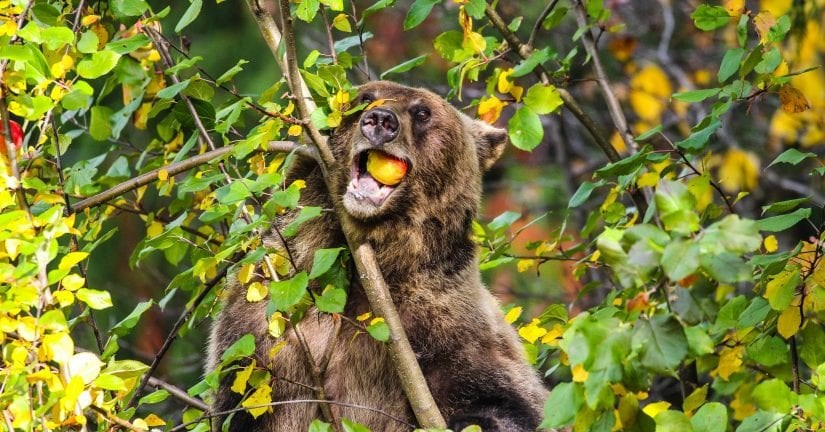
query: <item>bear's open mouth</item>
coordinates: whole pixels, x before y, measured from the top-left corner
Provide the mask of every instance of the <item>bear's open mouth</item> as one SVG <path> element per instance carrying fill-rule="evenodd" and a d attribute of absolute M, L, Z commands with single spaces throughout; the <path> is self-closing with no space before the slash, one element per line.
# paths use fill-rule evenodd
<path fill-rule="evenodd" d="M 409 163 L 404 159 L 379 150 L 365 150 L 356 155 L 353 162 L 351 178 L 347 188 L 347 194 L 359 201 L 367 201 L 375 207 L 380 207 L 404 179 L 407 174 Z"/>

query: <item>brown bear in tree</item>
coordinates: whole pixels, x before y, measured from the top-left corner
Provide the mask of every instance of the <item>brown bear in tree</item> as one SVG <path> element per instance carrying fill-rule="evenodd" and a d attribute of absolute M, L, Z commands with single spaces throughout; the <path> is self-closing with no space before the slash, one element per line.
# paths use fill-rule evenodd
<path fill-rule="evenodd" d="M 304 224 L 297 235 L 284 245 L 273 238 L 266 240 L 274 247 L 288 247 L 299 270 L 310 270 L 315 250 L 345 245 L 342 227 L 360 242 L 371 243 L 412 346 L 435 399 L 450 428 L 456 431 L 475 423 L 487 431 L 534 431 L 540 423 L 546 391 L 536 372 L 527 363 L 516 332 L 504 320 L 498 303 L 482 284 L 476 260 L 476 247 L 471 239 L 471 224 L 479 206 L 482 174 L 500 155 L 508 138 L 504 131 L 463 115 L 435 93 L 388 82 L 373 82 L 359 88 L 358 104 L 381 100 L 382 104 L 345 119 L 334 132 L 329 142 L 337 162 L 331 173 L 332 197 L 345 211 L 340 222 L 331 211 Z M 299 325 L 316 365 L 331 351 L 323 385 L 328 400 L 377 409 L 381 412 L 330 404 L 333 415 L 361 422 L 376 432 L 411 431 L 410 425 L 391 418 L 388 414 L 414 424 L 414 417 L 400 385 L 385 345 L 352 324 L 354 318 L 370 309 L 356 276 L 351 278 L 344 319 L 337 335 L 332 315 L 310 310 Z M 272 376 L 272 398 L 276 401 L 316 399 L 308 360 L 290 326 L 279 340 L 267 334 L 267 301 L 248 303 L 245 288 L 232 281 L 212 332 L 209 368 L 214 369 L 223 351 L 245 333 L 255 335 L 257 365 L 266 365 Z M 229 431 L 305 432 L 311 421 L 323 415 L 317 403 L 279 405 L 256 419 L 244 411 L 233 415 Z M 289 171 L 289 180 L 306 179 L 301 205 L 334 208 L 318 167 L 310 159 L 298 159 Z M 371 151 L 406 161 L 408 172 L 396 186 L 380 184 L 365 167 Z M 236 374 L 229 372 L 222 382 L 212 409 L 217 412 L 237 407 L 242 397 L 229 389 Z M 269 351 L 285 337 L 289 342 L 270 360 Z"/>

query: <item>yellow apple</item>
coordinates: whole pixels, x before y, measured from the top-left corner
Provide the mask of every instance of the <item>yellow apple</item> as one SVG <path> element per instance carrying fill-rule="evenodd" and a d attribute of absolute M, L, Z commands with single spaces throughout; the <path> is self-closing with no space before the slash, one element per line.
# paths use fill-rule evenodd
<path fill-rule="evenodd" d="M 396 158 L 380 151 L 371 151 L 368 153 L 367 166 L 367 170 L 370 175 L 379 182 L 383 184 L 392 186 L 396 185 L 403 179 L 407 172 L 407 164 L 404 160 Z"/>

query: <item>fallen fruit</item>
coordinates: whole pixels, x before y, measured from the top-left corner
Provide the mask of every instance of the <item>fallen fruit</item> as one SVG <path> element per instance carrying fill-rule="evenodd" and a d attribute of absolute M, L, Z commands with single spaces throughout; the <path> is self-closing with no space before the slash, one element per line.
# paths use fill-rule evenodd
<path fill-rule="evenodd" d="M 21 148 L 23 141 L 23 132 L 21 127 L 16 121 L 8 120 L 10 125 L 12 142 L 14 143 L 15 150 L 19 150 Z M 4 122 L 0 121 L 0 153 L 7 154 L 5 139 L 5 134 L 3 130 L 3 123 Z"/>
<path fill-rule="evenodd" d="M 393 186 L 397 184 L 403 179 L 407 172 L 407 164 L 404 160 L 396 158 L 380 151 L 371 151 L 368 153 L 367 166 L 367 171 L 374 179 L 383 184 Z"/>

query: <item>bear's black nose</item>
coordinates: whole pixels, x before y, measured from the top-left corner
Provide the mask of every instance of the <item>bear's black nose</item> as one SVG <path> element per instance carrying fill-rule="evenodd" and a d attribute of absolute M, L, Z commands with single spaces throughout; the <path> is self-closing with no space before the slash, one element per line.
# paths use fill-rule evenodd
<path fill-rule="evenodd" d="M 397 116 L 391 111 L 379 108 L 375 108 L 365 113 L 361 119 L 360 126 L 363 136 L 369 140 L 372 144 L 379 145 L 389 142 L 396 138 L 398 134 L 399 124 Z"/>

